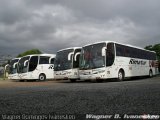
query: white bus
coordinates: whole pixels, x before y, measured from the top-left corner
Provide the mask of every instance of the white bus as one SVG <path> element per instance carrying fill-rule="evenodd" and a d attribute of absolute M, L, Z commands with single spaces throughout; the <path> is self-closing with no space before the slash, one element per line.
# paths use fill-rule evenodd
<path fill-rule="evenodd" d="M 81 51 L 81 48 L 79 47 L 71 47 L 73 48 L 68 48 L 57 51 L 55 60 L 54 65 L 54 75 L 55 79 L 59 79 L 63 80 L 67 79 L 68 81 L 68 79 L 72 82 L 77 81 L 75 80 L 79 79 L 79 59 Z"/>
<path fill-rule="evenodd" d="M 18 80 L 19 78 L 17 71 L 17 67 L 18 61 L 21 59 L 19 58 L 16 58 L 12 59 L 8 65 L 6 67 L 8 66 L 9 68 L 9 70 L 8 79 L 13 80 Z"/>
<path fill-rule="evenodd" d="M 158 70 L 156 66 L 155 67 L 156 57 L 156 53 L 137 47 L 114 42 L 110 41 L 103 41 L 105 42 L 100 42 L 92 44 L 87 45 L 83 47 L 82 48 L 80 59 L 80 66 L 79 71 L 80 79 L 93 79 L 98 81 L 102 81 L 104 79 L 116 78 L 120 81 L 125 80 L 123 79 L 127 77 L 142 76 L 148 76 L 152 77 L 152 76 L 157 74 Z"/>
<path fill-rule="evenodd" d="M 18 73 L 21 81 L 22 80 L 34 80 L 45 81 L 47 79 L 54 79 L 54 64 L 55 54 L 35 54 L 33 55 L 28 55 L 21 58 L 18 63 Z"/>

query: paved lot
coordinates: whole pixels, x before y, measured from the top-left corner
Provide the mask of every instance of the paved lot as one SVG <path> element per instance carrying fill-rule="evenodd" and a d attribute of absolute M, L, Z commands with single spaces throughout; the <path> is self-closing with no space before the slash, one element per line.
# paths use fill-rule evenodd
<path fill-rule="evenodd" d="M 105 82 L 101 83 L 89 82 L 80 81 L 75 83 L 71 83 L 68 81 L 57 81 L 35 82 L 24 82 L 0 81 L 0 113 L 3 114 L 116 114 L 114 113 L 121 114 L 160 114 L 160 77 L 155 77 L 153 78 L 147 78 L 141 79 L 131 80 L 120 82 Z"/>

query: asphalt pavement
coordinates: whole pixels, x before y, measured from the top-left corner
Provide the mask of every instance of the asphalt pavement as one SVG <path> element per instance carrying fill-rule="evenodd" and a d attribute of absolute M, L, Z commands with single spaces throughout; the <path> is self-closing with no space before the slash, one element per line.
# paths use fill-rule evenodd
<path fill-rule="evenodd" d="M 160 114 L 160 77 L 159 77 L 137 79 L 120 82 L 110 81 L 106 81 L 102 83 L 80 81 L 75 83 L 71 83 L 70 81 L 55 81 L 37 82 L 31 81 L 33 82 L 22 82 L 4 81 L 0 81 L 0 115 L 11 114 L 28 114 L 26 115 L 33 114 L 60 114 L 81 115 L 92 114 L 111 115 L 118 114 L 122 115 L 127 114 Z"/>

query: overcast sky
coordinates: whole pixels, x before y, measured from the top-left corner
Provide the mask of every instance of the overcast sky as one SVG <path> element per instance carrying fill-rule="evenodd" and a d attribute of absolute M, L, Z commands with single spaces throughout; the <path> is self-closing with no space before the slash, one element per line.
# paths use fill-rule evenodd
<path fill-rule="evenodd" d="M 33 48 L 37 48 L 44 52 L 49 53 L 56 53 L 57 50 L 62 49 L 68 47 L 78 46 L 82 46 L 86 44 L 95 42 L 100 41 L 110 40 L 142 47 L 152 44 L 160 43 L 160 0 L 0 0 L 0 54 L 11 54 L 16 55 L 20 53 Z"/>

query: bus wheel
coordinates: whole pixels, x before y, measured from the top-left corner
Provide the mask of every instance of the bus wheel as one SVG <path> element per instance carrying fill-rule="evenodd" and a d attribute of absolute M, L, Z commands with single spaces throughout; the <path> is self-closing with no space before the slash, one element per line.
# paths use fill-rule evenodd
<path fill-rule="evenodd" d="M 123 81 L 124 79 L 124 74 L 123 70 L 120 70 L 118 73 L 118 81 Z"/>
<path fill-rule="evenodd" d="M 76 82 L 76 79 L 70 79 L 71 82 Z"/>
<path fill-rule="evenodd" d="M 46 78 L 45 74 L 40 74 L 39 77 L 39 81 L 45 81 L 46 79 Z"/>
<path fill-rule="evenodd" d="M 151 69 L 149 72 L 149 76 L 150 78 L 153 77 L 153 73 Z"/>

